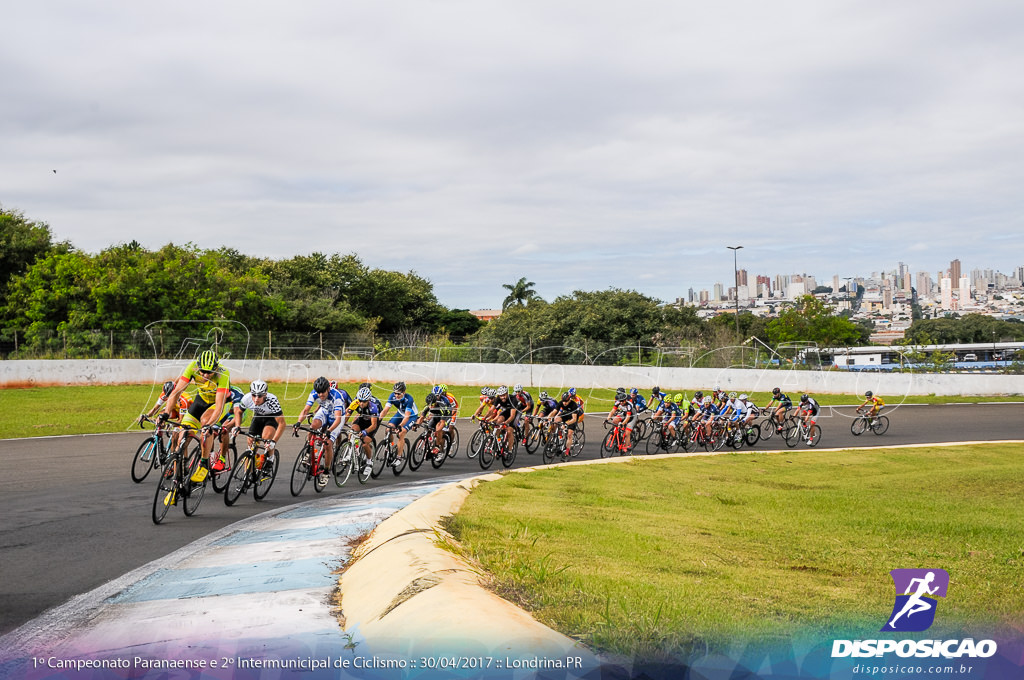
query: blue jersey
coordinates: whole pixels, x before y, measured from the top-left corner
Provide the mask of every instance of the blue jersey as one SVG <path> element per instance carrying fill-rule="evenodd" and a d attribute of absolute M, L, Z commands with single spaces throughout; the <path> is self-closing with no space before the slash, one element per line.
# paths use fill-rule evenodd
<path fill-rule="evenodd" d="M 334 412 L 342 411 L 351 403 L 351 399 L 346 391 L 335 388 L 331 388 L 325 398 L 320 398 L 318 394 L 315 390 L 311 391 L 306 403 L 307 408 L 315 404 L 329 413 Z"/>
<path fill-rule="evenodd" d="M 643 413 L 647 408 L 647 403 L 643 395 L 639 394 L 633 395 L 633 402 L 636 408 L 637 413 Z"/>
<path fill-rule="evenodd" d="M 413 397 L 409 393 L 404 394 L 403 399 L 397 399 L 393 391 L 387 399 L 387 404 L 395 407 L 397 412 L 403 416 L 409 415 L 413 416 L 417 416 L 417 411 Z"/>

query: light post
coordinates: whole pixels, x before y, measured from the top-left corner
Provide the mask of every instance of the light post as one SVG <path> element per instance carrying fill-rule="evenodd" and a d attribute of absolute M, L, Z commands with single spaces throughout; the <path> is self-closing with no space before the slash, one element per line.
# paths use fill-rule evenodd
<path fill-rule="evenodd" d="M 741 341 L 739 323 L 739 295 L 738 278 L 737 255 L 737 251 L 743 248 L 743 246 L 728 246 L 726 247 L 734 252 L 734 280 L 735 302 L 735 323 L 737 335 L 737 344 L 739 345 Z"/>

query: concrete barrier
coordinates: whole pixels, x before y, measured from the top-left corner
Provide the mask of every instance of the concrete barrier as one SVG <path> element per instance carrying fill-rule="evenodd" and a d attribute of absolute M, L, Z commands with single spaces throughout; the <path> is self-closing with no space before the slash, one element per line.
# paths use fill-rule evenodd
<path fill-rule="evenodd" d="M 669 390 L 688 391 L 719 385 L 727 391 L 766 392 L 777 386 L 790 393 L 860 394 L 869 389 L 889 397 L 903 395 L 975 396 L 1024 394 L 1024 376 L 995 374 L 874 373 L 834 371 L 753 369 L 661 368 L 656 367 L 531 364 L 498 364 L 427 362 L 243 360 L 229 360 L 224 363 L 231 370 L 234 383 L 241 386 L 256 378 L 306 386 L 322 374 L 346 384 L 367 381 L 383 385 L 400 379 L 412 384 L 493 385 L 522 383 L 526 387 L 559 388 L 573 386 L 581 390 L 622 386 L 648 389 L 656 385 Z M 141 384 L 159 383 L 177 377 L 186 364 L 182 361 L 128 360 L 0 360 L 0 387 L 60 385 Z"/>

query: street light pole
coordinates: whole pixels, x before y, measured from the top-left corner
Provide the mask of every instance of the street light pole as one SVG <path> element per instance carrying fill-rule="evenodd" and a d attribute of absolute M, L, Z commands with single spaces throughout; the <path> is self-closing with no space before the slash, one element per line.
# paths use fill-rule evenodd
<path fill-rule="evenodd" d="M 739 300 L 737 254 L 738 250 L 743 248 L 743 246 L 728 246 L 726 247 L 734 252 L 734 272 L 735 318 L 735 323 L 737 335 L 737 344 L 741 343 L 739 323 Z"/>

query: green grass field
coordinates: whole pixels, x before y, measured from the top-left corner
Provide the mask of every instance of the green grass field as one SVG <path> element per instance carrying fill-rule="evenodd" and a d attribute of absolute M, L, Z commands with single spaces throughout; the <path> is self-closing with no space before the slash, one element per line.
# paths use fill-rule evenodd
<path fill-rule="evenodd" d="M 112 386 L 77 386 L 0 389 L 0 439 L 22 437 L 117 432 L 134 426 L 139 413 L 149 410 L 159 394 L 160 386 L 148 385 L 116 385 Z M 270 383 L 270 388 L 282 401 L 286 417 L 298 416 L 312 385 Z M 1021 397 L 891 397 L 883 395 L 890 406 L 900 403 L 935 403 L 997 401 L 1019 401 Z M 614 391 L 610 389 L 580 390 L 589 411 L 600 412 L 611 408 Z M 479 387 L 451 386 L 467 418 L 476 409 Z M 850 395 L 816 395 L 822 405 L 848 405 L 861 403 L 857 397 Z M 409 391 L 421 406 L 429 386 L 409 384 Z M 374 387 L 374 394 L 383 400 L 389 394 L 391 384 L 381 384 Z M 770 394 L 754 392 L 750 397 L 758 404 L 768 403 Z M 559 394 L 562 388 L 544 388 L 553 395 Z M 343 385 L 352 395 L 356 385 Z M 536 399 L 541 390 L 532 390 Z M 246 390 L 247 384 L 239 387 Z"/>
<path fill-rule="evenodd" d="M 876 637 L 892 608 L 894 588 L 888 573 L 893 568 L 945 568 L 951 575 L 951 587 L 929 636 L 941 636 L 943 631 L 1018 628 L 1024 627 L 1024 456 L 1017 444 L 834 452 L 793 451 L 777 454 L 741 454 L 664 459 L 635 459 L 623 464 L 569 466 L 510 475 L 479 486 L 447 525 L 466 553 L 490 578 L 490 587 L 549 626 L 600 650 L 629 655 L 685 654 L 693 648 L 724 648 L 738 640 L 774 642 L 802 635 Z"/>

